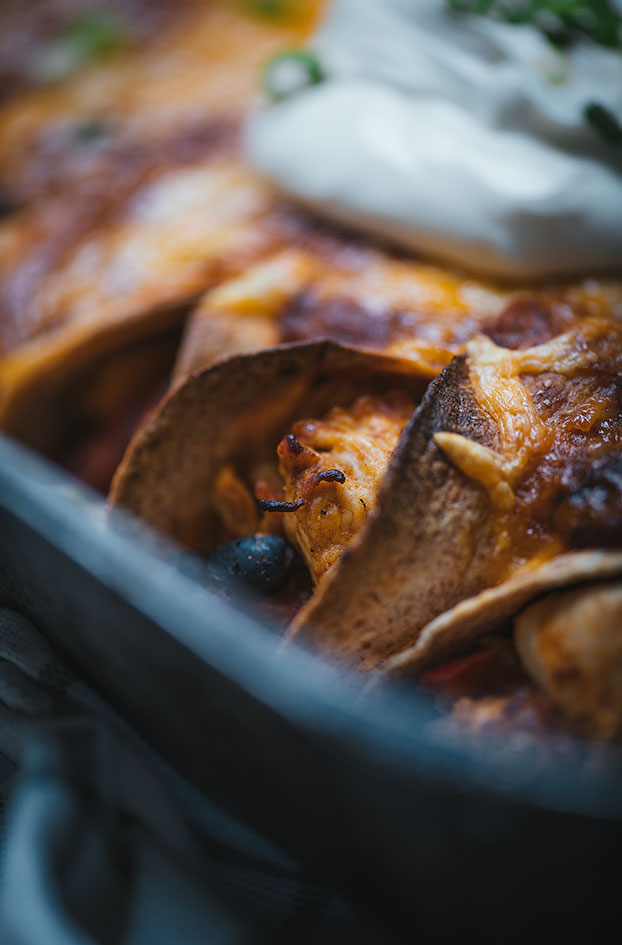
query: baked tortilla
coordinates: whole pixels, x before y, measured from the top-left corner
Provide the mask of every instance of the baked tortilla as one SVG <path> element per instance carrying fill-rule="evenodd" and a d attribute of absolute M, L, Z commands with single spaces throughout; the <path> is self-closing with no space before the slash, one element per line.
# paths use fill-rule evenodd
<path fill-rule="evenodd" d="M 588 591 L 592 583 L 615 578 L 622 574 L 622 551 L 585 550 L 562 554 L 542 564 L 518 572 L 501 584 L 460 602 L 434 619 L 424 627 L 414 644 L 386 661 L 380 669 L 382 675 L 409 675 L 418 673 L 471 645 L 476 639 L 502 626 L 524 608 L 527 603 L 556 590 L 581 585 Z"/>
<path fill-rule="evenodd" d="M 104 59 L 124 46 L 139 49 L 190 12 L 194 0 L 106 0 L 105 4 L 94 4 L 92 0 L 31 0 L 26 4 L 18 0 L 4 0 L 0 9 L 0 103 L 4 104 L 28 90 L 59 79 L 69 71 L 78 71 L 83 62 L 77 49 L 73 60 L 67 46 L 76 31 L 92 29 L 85 41 L 95 38 L 91 45 L 92 59 Z"/>
<path fill-rule="evenodd" d="M 622 448 L 620 403 L 622 395 L 622 328 L 610 322 L 592 320 L 540 346 L 511 351 L 480 335 L 467 346 L 467 355 L 455 359 L 431 385 L 405 431 L 380 490 L 377 508 L 366 527 L 294 621 L 290 634 L 323 652 L 369 669 L 416 643 L 424 627 L 460 601 L 505 583 L 524 568 L 533 570 L 574 548 L 618 548 L 622 543 Z M 450 649 L 450 631 L 433 632 L 439 649 Z M 600 576 L 590 558 L 583 579 Z M 475 626 L 483 618 L 480 602 L 475 604 Z"/>
<path fill-rule="evenodd" d="M 118 1 L 129 22 L 128 42 L 63 78 L 12 98 L 0 112 L 0 189 L 23 210 L 0 225 L 0 427 L 48 453 L 55 447 L 49 416 L 63 414 L 65 402 L 80 400 L 79 386 L 93 363 L 122 348 L 183 323 L 193 302 L 210 288 L 232 279 L 222 292 L 205 295 L 192 320 L 176 369 L 177 379 L 226 355 L 296 341 L 327 337 L 342 343 L 410 358 L 432 378 L 482 325 L 492 324 L 514 291 L 395 254 L 315 223 L 302 213 L 284 206 L 240 158 L 239 128 L 264 63 L 274 51 L 302 42 L 323 4 L 299 3 L 294 16 L 265 18 L 247 15 L 242 4 L 217 0 L 206 4 L 161 2 L 150 10 L 150 24 L 141 20 L 141 0 Z M 618 303 L 605 284 L 595 283 L 545 290 L 544 305 L 558 314 L 568 307 L 578 316 L 595 308 L 613 310 Z M 71 3 L 51 7 L 48 28 L 75 11 Z M 37 36 L 23 41 L 39 55 Z M 5 35 L 24 27 L 13 21 Z"/>
<path fill-rule="evenodd" d="M 218 473 L 231 466 L 243 477 L 265 464 L 276 468 L 276 447 L 296 420 L 321 414 L 336 405 L 348 405 L 361 394 L 383 393 L 389 390 L 407 391 L 416 403 L 421 399 L 427 383 L 407 360 L 359 352 L 330 342 L 284 346 L 253 355 L 234 357 L 195 375 L 168 395 L 152 418 L 133 440 L 111 486 L 110 499 L 142 518 L 148 525 L 200 553 L 211 553 L 223 540 L 223 526 L 215 512 L 215 486 Z"/>
<path fill-rule="evenodd" d="M 156 30 L 145 31 L 146 45 L 138 41 L 85 64 L 78 74 L 30 90 L 8 102 L 0 112 L 0 189 L 10 204 L 23 208 L 0 222 L 0 428 L 46 452 L 55 447 L 49 417 L 61 414 L 67 400 L 79 401 L 83 374 L 107 355 L 182 324 L 192 303 L 209 287 L 246 269 L 252 261 L 282 245 L 270 228 L 274 202 L 272 190 L 240 160 L 239 125 L 255 91 L 263 62 L 278 49 L 299 42 L 309 29 L 314 4 L 305 4 L 301 14 L 290 19 L 254 17 L 235 3 L 216 2 L 168 4 Z M 72 4 L 54 10 L 61 18 L 73 12 Z"/>
<path fill-rule="evenodd" d="M 189 319 L 175 371 L 177 381 L 225 356 L 290 342 L 327 338 L 350 346 L 410 358 L 430 379 L 438 374 L 476 333 L 483 331 L 507 347 L 540 343 L 595 315 L 622 321 L 622 284 L 611 281 L 569 283 L 529 289 L 489 283 L 454 270 L 404 256 L 316 224 L 291 209 L 274 220 L 272 227 L 281 231 L 279 238 L 287 248 L 261 259 L 237 277 L 206 293 Z"/>
<path fill-rule="evenodd" d="M 376 505 L 339 560 L 324 573 L 312 598 L 295 619 L 290 632 L 316 649 L 369 670 L 410 647 L 404 664 L 423 666 L 460 646 L 546 589 L 613 575 L 621 562 L 617 549 L 622 543 L 622 447 L 620 402 L 622 398 L 622 328 L 607 319 L 586 319 L 577 327 L 542 344 L 525 348 L 502 348 L 481 334 L 431 384 L 401 435 L 379 489 Z M 114 481 L 111 497 L 158 529 L 198 551 L 209 552 L 223 539 L 214 521 L 212 495 L 216 475 L 227 463 L 243 471 L 263 457 L 274 464 L 276 445 L 296 420 L 321 416 L 331 406 L 351 403 L 355 392 L 373 393 L 382 374 L 407 376 L 421 394 L 426 382 L 412 361 L 358 352 L 328 342 L 281 348 L 228 360 L 196 375 L 173 392 L 130 449 Z M 297 515 L 297 502 L 287 515 Z"/>
<path fill-rule="evenodd" d="M 0 43 L 10 47 L 1 59 L 8 74 L 14 52 L 12 83 L 7 73 L 2 89 L 13 93 L 0 112 L 0 188 L 15 205 L 38 202 L 47 195 L 70 192 L 74 199 L 95 194 L 114 197 L 121 182 L 131 176 L 138 177 L 167 163 L 166 154 L 183 152 L 217 119 L 239 121 L 256 93 L 263 65 L 276 51 L 303 43 L 322 4 L 302 1 L 286 16 L 254 16 L 251 2 L 231 0 L 112 0 L 95 8 L 89 0 L 35 0 L 35 4 L 3 0 L 0 10 Z M 57 74 L 45 75 L 45 63 L 57 54 L 78 33 L 79 49 L 89 50 L 89 40 L 111 32 L 113 42 L 99 53 L 97 43 L 91 53 Z"/>
<path fill-rule="evenodd" d="M 99 222 L 90 232 L 88 213 L 70 221 L 67 231 L 55 226 L 54 206 L 24 212 L 0 233 L 2 291 L 0 321 L 0 428 L 38 447 L 37 432 L 51 406 L 45 402 L 55 388 L 67 384 L 74 372 L 85 364 L 140 338 L 147 338 L 183 321 L 190 301 L 206 286 L 245 263 L 258 247 L 258 237 L 246 227 L 265 210 L 265 189 L 248 178 L 246 172 L 222 157 L 162 173 L 101 218 L 99 208 L 93 211 Z"/>

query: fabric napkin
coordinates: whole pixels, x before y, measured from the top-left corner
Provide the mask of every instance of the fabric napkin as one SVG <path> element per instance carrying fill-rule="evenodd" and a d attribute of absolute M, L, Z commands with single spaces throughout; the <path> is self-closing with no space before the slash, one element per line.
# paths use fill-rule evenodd
<path fill-rule="evenodd" d="M 113 710 L 72 672 L 28 619 L 14 610 L 0 605 L 0 942 L 6 945 L 215 945 L 234 943 L 386 943 L 390 941 L 367 917 L 332 890 L 309 882 L 296 864 L 266 840 L 230 818 L 188 784 L 146 746 Z"/>

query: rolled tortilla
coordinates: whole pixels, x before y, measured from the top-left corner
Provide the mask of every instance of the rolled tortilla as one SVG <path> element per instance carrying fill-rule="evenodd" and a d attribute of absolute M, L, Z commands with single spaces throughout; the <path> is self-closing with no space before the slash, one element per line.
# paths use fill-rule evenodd
<path fill-rule="evenodd" d="M 223 538 L 215 513 L 214 485 L 221 470 L 231 465 L 242 475 L 265 462 L 275 465 L 277 444 L 297 420 L 322 414 L 335 405 L 347 405 L 362 393 L 381 393 L 387 390 L 404 390 L 418 403 L 427 383 L 407 360 L 360 352 L 327 341 L 283 347 L 229 359 L 195 375 L 169 394 L 148 424 L 141 430 L 129 448 L 112 484 L 111 499 L 141 517 L 152 527 L 201 552 L 212 551 Z"/>
<path fill-rule="evenodd" d="M 619 548 L 622 544 L 622 457 L 619 403 L 622 368 L 622 330 L 611 323 L 594 320 L 539 346 L 515 351 L 499 347 L 480 336 L 430 384 L 422 403 L 403 434 L 381 488 L 376 511 L 345 555 L 294 621 L 290 633 L 316 649 L 369 670 L 407 647 L 416 663 L 425 642 L 439 653 L 453 649 L 452 635 L 463 642 L 485 624 L 485 609 L 513 599 L 517 606 L 548 586 L 547 572 L 537 569 L 574 548 Z M 586 570 L 577 572 L 577 580 L 599 576 L 592 558 L 582 560 Z M 485 591 L 489 596 L 468 604 L 453 621 L 450 608 Z M 572 583 L 571 571 L 559 564 L 564 583 Z"/>

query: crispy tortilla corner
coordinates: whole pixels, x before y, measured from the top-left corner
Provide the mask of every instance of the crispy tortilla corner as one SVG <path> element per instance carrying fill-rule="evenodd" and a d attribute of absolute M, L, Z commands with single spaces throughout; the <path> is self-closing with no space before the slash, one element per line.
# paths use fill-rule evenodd
<path fill-rule="evenodd" d="M 485 590 L 474 596 L 462 601 L 433 620 L 425 626 L 414 644 L 388 660 L 381 668 L 382 675 L 400 675 L 417 674 L 467 646 L 480 636 L 493 630 L 505 621 L 520 612 L 527 603 L 551 591 L 615 578 L 622 574 L 622 551 L 571 551 L 537 566 L 518 572 L 500 585 Z"/>

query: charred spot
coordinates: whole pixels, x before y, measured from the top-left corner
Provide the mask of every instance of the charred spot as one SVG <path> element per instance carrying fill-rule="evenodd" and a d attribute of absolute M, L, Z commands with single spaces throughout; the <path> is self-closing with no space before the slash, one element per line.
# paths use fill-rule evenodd
<path fill-rule="evenodd" d="M 306 503 L 310 498 L 315 488 L 322 482 L 336 482 L 342 484 L 346 481 L 346 477 L 342 471 L 337 469 L 330 469 L 326 470 L 320 470 L 310 471 L 303 482 L 301 491 L 302 495 L 297 501 L 302 505 Z M 326 514 L 324 509 L 321 514 Z"/>
<path fill-rule="evenodd" d="M 544 343 L 568 329 L 577 319 L 577 313 L 566 303 L 560 300 L 548 300 L 541 297 L 524 296 L 512 301 L 484 331 L 497 345 L 511 349 L 526 348 Z"/>
<path fill-rule="evenodd" d="M 64 192 L 70 181 L 74 191 L 77 186 L 90 201 L 95 198 L 103 200 L 111 216 L 123 206 L 123 199 L 132 199 L 137 187 L 149 179 L 150 174 L 194 164 L 199 161 L 232 154 L 239 138 L 239 121 L 229 117 L 216 117 L 189 123 L 171 135 L 135 140 L 123 133 L 114 115 L 102 117 L 90 116 L 68 127 L 44 126 L 32 141 L 28 162 L 17 180 L 16 192 L 18 199 L 31 198 L 33 194 L 56 194 Z M 115 203 L 109 207 L 109 180 L 115 180 Z"/>
<path fill-rule="evenodd" d="M 434 433 L 444 431 L 458 433 L 475 442 L 489 446 L 495 444 L 496 434 L 496 426 L 481 407 L 470 385 L 466 355 L 458 355 L 453 358 L 449 365 L 429 384 L 419 409 L 420 417 L 425 417 L 425 436 L 432 442 L 432 452 L 440 452 L 432 440 Z"/>
<path fill-rule="evenodd" d="M 614 453 L 598 458 L 591 467 L 578 470 L 562 488 L 553 516 L 554 526 L 569 547 L 614 547 L 622 545 L 622 453 Z"/>
<path fill-rule="evenodd" d="M 391 341 L 411 333 L 414 314 L 407 312 L 377 312 L 348 297 L 320 299 L 309 288 L 294 297 L 283 314 L 280 325 L 282 342 L 302 341 L 311 338 L 328 338 L 344 344 L 384 347 Z"/>
<path fill-rule="evenodd" d="M 288 434 L 285 438 L 285 442 L 287 446 L 291 453 L 295 455 L 300 455 L 303 451 L 304 447 L 300 443 L 293 434 Z"/>
<path fill-rule="evenodd" d="M 312 475 L 315 482 L 336 482 L 343 484 L 346 480 L 345 474 L 341 470 L 335 469 L 330 469 L 321 471 Z"/>
<path fill-rule="evenodd" d="M 546 418 L 551 417 L 557 411 L 562 409 L 568 398 L 568 381 L 564 376 L 553 372 L 549 372 L 538 376 L 521 376 L 522 382 L 529 393 L 536 409 L 541 417 Z"/>
<path fill-rule="evenodd" d="M 272 211 L 266 219 L 266 226 L 279 243 L 309 250 L 320 259 L 333 264 L 340 259 L 349 265 L 368 256 L 373 240 L 332 221 L 327 221 L 306 210 L 294 206 L 286 201 L 277 201 Z"/>
<path fill-rule="evenodd" d="M 280 442 L 277 448 L 277 454 L 283 466 L 295 474 L 299 473 L 316 464 L 317 457 L 314 451 L 306 448 L 299 441 L 294 434 L 287 434 Z"/>
<path fill-rule="evenodd" d="M 261 511 L 268 512 L 292 512 L 296 511 L 305 504 L 305 499 L 299 499 L 294 502 L 290 502 L 282 500 L 268 499 L 259 499 L 258 504 Z"/>
<path fill-rule="evenodd" d="M 180 164 L 193 163 L 198 160 L 216 153 L 227 153 L 232 152 L 238 142 L 240 125 L 238 119 L 226 117 L 219 117 L 209 119 L 202 123 L 189 126 L 166 142 L 164 148 L 166 152 L 165 156 L 171 164 Z"/>
<path fill-rule="evenodd" d="M 240 125 L 238 119 L 231 117 L 212 117 L 200 122 L 190 123 L 178 130 L 176 134 L 160 140 L 138 144 L 120 139 L 111 148 L 110 160 L 116 173 L 123 173 L 131 181 L 140 180 L 146 171 L 152 168 L 173 168 L 193 164 L 198 161 L 233 152 L 238 141 Z"/>

